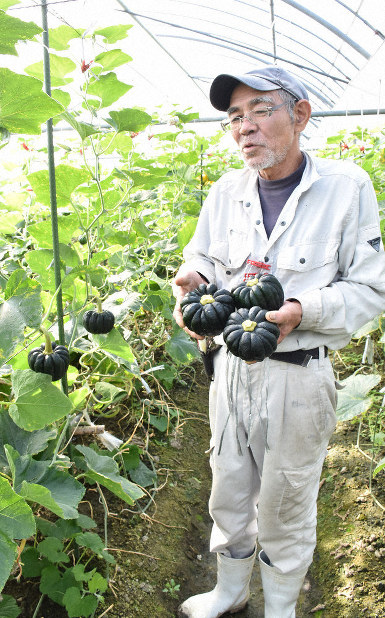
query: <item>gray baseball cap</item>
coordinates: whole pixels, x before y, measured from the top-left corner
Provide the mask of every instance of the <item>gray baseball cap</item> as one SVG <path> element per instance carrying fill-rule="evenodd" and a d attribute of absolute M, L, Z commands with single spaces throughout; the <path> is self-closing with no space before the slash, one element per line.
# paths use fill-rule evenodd
<path fill-rule="evenodd" d="M 230 99 L 233 91 L 236 86 L 242 83 L 256 90 L 263 91 L 268 91 L 282 89 L 294 96 L 297 100 L 309 98 L 306 88 L 298 79 L 283 69 L 275 65 L 267 65 L 260 69 L 251 71 L 242 75 L 221 74 L 215 78 L 211 85 L 210 94 L 210 100 L 214 108 L 224 112 L 230 107 Z"/>

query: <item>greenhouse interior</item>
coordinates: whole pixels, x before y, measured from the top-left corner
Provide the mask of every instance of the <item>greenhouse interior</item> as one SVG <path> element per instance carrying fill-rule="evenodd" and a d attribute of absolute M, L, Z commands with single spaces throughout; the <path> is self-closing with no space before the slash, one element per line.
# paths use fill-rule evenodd
<path fill-rule="evenodd" d="M 385 618 L 385 8 L 380 0 L 0 0 L 0 556 L 0 618 L 216 618 L 236 613 L 242 618 Z"/>

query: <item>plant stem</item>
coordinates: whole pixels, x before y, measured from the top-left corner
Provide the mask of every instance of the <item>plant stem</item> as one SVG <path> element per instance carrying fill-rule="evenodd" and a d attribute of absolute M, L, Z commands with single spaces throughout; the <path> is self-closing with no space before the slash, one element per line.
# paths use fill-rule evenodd
<path fill-rule="evenodd" d="M 41 331 L 45 338 L 45 344 L 44 353 L 47 354 L 52 354 L 53 351 L 52 346 L 51 338 L 49 333 L 44 327 L 40 327 L 40 331 Z"/>
<path fill-rule="evenodd" d="M 101 489 L 99 484 L 97 482 L 97 486 L 98 490 L 102 503 L 104 511 L 104 538 L 105 548 L 109 547 L 108 546 L 108 507 L 103 493 Z M 106 561 L 106 578 L 108 582 L 109 580 L 109 565 Z"/>
<path fill-rule="evenodd" d="M 37 618 L 37 615 L 43 600 L 45 596 L 45 594 L 42 594 L 37 605 L 33 615 L 32 618 Z"/>

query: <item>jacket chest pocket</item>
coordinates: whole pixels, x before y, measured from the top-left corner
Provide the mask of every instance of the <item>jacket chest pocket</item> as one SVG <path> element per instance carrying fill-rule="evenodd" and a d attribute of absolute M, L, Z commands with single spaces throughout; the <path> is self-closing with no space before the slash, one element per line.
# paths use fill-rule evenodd
<path fill-rule="evenodd" d="M 225 268 L 233 270 L 241 268 L 246 261 L 250 254 L 249 238 L 247 233 L 231 229 L 227 232 L 227 238 L 223 240 L 219 239 L 216 239 L 211 242 L 208 252 L 209 257 L 213 259 L 215 263 Z"/>
<path fill-rule="evenodd" d="M 327 286 L 335 280 L 338 274 L 338 241 L 331 242 L 323 242 L 308 244 L 302 244 L 297 246 L 285 247 L 280 251 L 277 257 L 277 269 L 276 276 L 284 282 L 285 297 L 288 298 L 302 292 Z"/>
<path fill-rule="evenodd" d="M 338 263 L 338 241 L 331 242 L 323 242 L 308 244 L 303 244 L 295 246 L 282 248 L 279 253 L 277 259 L 277 267 L 281 270 L 302 272 L 311 271 L 319 268 L 323 268 L 328 265 Z"/>

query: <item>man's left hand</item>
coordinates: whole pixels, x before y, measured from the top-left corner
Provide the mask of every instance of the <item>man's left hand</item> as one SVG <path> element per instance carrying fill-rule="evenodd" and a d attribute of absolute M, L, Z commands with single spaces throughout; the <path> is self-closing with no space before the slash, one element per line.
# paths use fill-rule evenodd
<path fill-rule="evenodd" d="M 302 307 L 299 301 L 285 301 L 282 307 L 278 310 L 274 311 L 270 311 L 266 313 L 266 320 L 276 324 L 280 329 L 280 335 L 278 340 L 278 344 L 295 328 L 300 324 L 302 317 Z"/>

